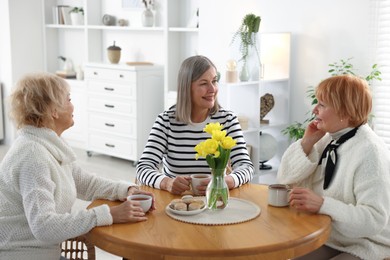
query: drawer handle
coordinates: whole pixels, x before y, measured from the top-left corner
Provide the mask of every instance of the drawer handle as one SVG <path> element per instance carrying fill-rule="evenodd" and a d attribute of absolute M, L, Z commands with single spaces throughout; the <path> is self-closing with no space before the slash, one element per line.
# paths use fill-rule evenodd
<path fill-rule="evenodd" d="M 104 87 L 105 90 L 110 91 L 114 91 L 114 88 Z"/>
<path fill-rule="evenodd" d="M 115 127 L 115 124 L 105 123 L 106 126 L 111 127 Z"/>
<path fill-rule="evenodd" d="M 115 145 L 111 144 L 107 144 L 106 142 L 105 146 L 112 148 L 115 148 Z"/>
<path fill-rule="evenodd" d="M 98 75 L 98 72 L 94 71 L 93 73 L 94 75 Z"/>
<path fill-rule="evenodd" d="M 125 76 L 121 74 L 120 73 L 119 77 L 122 78 Z"/>
<path fill-rule="evenodd" d="M 105 107 L 110 108 L 114 108 L 116 106 L 113 105 L 105 104 Z"/>

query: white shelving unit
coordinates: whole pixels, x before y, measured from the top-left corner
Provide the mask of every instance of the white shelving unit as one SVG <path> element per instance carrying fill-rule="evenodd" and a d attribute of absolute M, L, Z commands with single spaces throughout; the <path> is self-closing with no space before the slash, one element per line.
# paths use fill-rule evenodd
<path fill-rule="evenodd" d="M 280 131 L 290 123 L 290 79 L 290 70 L 289 66 L 290 62 L 290 33 L 261 33 L 259 37 L 262 69 L 259 81 L 253 81 L 233 83 L 225 83 L 221 82 L 219 85 L 219 101 L 223 107 L 232 110 L 238 116 L 244 116 L 248 118 L 248 130 L 243 131 L 247 144 L 252 145 L 252 154 L 251 159 L 254 164 L 256 172 L 255 179 L 262 175 L 276 173 L 281 157 L 288 144 L 288 139 Z M 260 132 L 268 133 L 274 136 L 278 142 L 278 154 L 268 162 L 273 168 L 270 170 L 259 170 L 259 153 L 261 145 L 259 135 Z M 274 108 L 263 118 L 269 120 L 269 124 L 260 124 L 260 98 L 267 93 L 274 95 L 275 104 Z"/>
<path fill-rule="evenodd" d="M 107 49 L 115 40 L 115 45 L 121 47 L 121 58 L 119 66 L 126 66 L 125 62 L 143 61 L 152 63 L 158 66 L 163 66 L 164 78 L 161 82 L 164 91 L 161 97 L 164 104 L 168 103 L 168 93 L 177 89 L 177 74 L 182 61 L 189 56 L 197 54 L 198 44 L 198 29 L 195 24 L 189 24 L 199 7 L 199 0 L 154 0 L 155 23 L 153 27 L 142 27 L 141 22 L 141 14 L 144 8 L 122 8 L 122 0 L 41 0 L 43 16 L 43 29 L 44 67 L 46 71 L 54 73 L 63 68 L 63 63 L 57 56 L 63 56 L 72 60 L 75 70 L 79 67 L 84 68 L 86 64 L 92 63 L 110 66 L 107 56 Z M 88 131 L 86 116 L 86 106 L 78 100 L 87 100 L 85 88 L 85 81 L 68 80 L 72 90 L 72 98 L 75 105 L 75 126 L 67 131 L 64 136 L 72 145 L 82 148 L 86 148 L 86 138 Z M 59 5 L 83 7 L 84 11 L 84 25 L 70 25 L 56 24 L 53 15 L 53 8 Z M 107 26 L 102 24 L 102 17 L 106 14 L 112 15 L 119 19 L 125 19 L 129 21 L 129 26 Z M 145 129 L 147 132 L 151 129 Z"/>
<path fill-rule="evenodd" d="M 176 91 L 177 79 L 177 74 L 182 61 L 186 58 L 198 53 L 198 35 L 199 29 L 194 22 L 194 16 L 199 8 L 199 0 L 155 0 L 155 27 L 142 27 L 140 15 L 143 9 L 137 9 L 121 8 L 122 1 L 98 0 L 42 0 L 44 34 L 43 32 L 45 54 L 44 61 L 45 69 L 50 72 L 54 72 L 62 68 L 62 62 L 57 57 L 61 55 L 71 59 L 75 67 L 82 66 L 87 63 L 108 63 L 106 49 L 115 41 L 117 46 L 122 47 L 121 63 L 133 61 L 144 61 L 151 62 L 157 65 L 164 65 L 164 87 L 166 95 L 169 91 Z M 53 7 L 58 5 L 80 6 L 84 8 L 84 25 L 67 25 L 55 24 L 53 20 Z M 106 26 L 102 24 L 102 17 L 106 14 L 114 15 L 117 19 L 125 19 L 129 21 L 129 26 Z M 164 102 L 168 99 L 165 95 Z"/>

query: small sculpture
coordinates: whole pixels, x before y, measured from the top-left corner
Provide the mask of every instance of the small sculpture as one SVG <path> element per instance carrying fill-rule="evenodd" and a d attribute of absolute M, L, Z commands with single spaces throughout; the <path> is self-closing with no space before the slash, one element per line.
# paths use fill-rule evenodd
<path fill-rule="evenodd" d="M 267 93 L 261 97 L 261 101 L 260 116 L 260 123 L 264 124 L 268 124 L 269 122 L 269 120 L 264 120 L 263 118 L 271 111 L 274 106 L 275 102 L 274 103 L 274 98 L 272 94 Z"/>

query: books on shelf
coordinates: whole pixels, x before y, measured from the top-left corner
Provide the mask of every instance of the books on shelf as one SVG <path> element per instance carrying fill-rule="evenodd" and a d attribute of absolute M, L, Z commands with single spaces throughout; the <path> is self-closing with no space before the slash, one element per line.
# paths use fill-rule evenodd
<path fill-rule="evenodd" d="M 53 22 L 54 24 L 71 25 L 70 13 L 69 13 L 72 9 L 73 7 L 66 5 L 58 5 L 54 7 L 53 8 Z"/>

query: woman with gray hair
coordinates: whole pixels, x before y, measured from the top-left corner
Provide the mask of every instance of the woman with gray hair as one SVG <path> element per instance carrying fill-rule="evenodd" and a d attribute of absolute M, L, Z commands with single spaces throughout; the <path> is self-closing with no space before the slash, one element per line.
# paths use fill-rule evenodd
<path fill-rule="evenodd" d="M 190 189 L 190 174 L 197 173 L 210 173 L 209 167 L 205 159 L 201 158 L 196 160 L 194 147 L 202 140 L 206 140 L 209 135 L 202 130 L 209 123 L 220 123 L 229 135 L 238 143 L 231 151 L 230 158 L 233 171 L 224 178 L 230 189 L 236 188 L 250 181 L 253 176 L 254 168 L 247 151 L 243 134 L 236 115 L 231 111 L 223 109 L 217 101 L 218 88 L 217 69 L 213 63 L 206 57 L 198 55 L 190 57 L 183 61 L 178 76 L 178 92 L 176 105 L 165 111 L 158 116 L 152 128 L 143 153 L 137 165 L 136 173 L 138 182 L 155 188 L 166 190 L 174 194 L 180 194 Z M 205 181 L 198 188 L 204 195 L 208 181 Z"/>
<path fill-rule="evenodd" d="M 20 260 L 29 259 L 60 259 L 60 243 L 66 240 L 86 233 L 95 227 L 118 223 L 144 221 L 146 218 L 138 202 L 126 201 L 117 206 L 110 207 L 105 205 L 77 212 L 70 211 L 77 198 L 89 201 L 100 198 L 104 198 L 112 200 L 125 200 L 128 195 L 140 193 L 153 194 L 139 190 L 135 184 L 108 180 L 82 170 L 76 162 L 76 157 L 70 146 L 61 138 L 61 134 L 67 129 L 73 125 L 73 107 L 69 95 L 69 87 L 66 81 L 52 74 L 44 73 L 27 75 L 19 81 L 11 96 L 11 115 L 18 130 L 18 135 L 0 165 L 0 259 L 16 259 Z"/>

